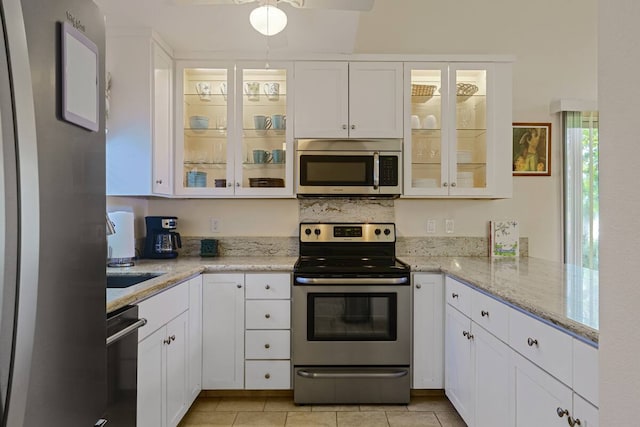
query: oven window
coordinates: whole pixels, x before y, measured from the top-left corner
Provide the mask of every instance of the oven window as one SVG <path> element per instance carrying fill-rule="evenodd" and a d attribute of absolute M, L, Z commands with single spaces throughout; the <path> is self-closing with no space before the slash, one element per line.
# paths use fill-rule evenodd
<path fill-rule="evenodd" d="M 300 181 L 301 185 L 332 185 L 355 186 L 369 186 L 373 184 L 373 156 L 340 156 L 310 155 L 302 155 L 300 158 Z"/>
<path fill-rule="evenodd" d="M 397 293 L 309 293 L 307 301 L 307 340 L 312 341 L 395 341 L 397 337 Z"/>

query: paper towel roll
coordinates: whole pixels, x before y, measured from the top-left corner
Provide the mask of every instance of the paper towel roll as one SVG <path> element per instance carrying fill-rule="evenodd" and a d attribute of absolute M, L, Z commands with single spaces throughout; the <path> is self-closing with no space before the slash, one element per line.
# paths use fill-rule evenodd
<path fill-rule="evenodd" d="M 112 259 L 127 258 L 135 258 L 134 214 L 132 212 L 124 211 L 116 211 L 114 212 L 109 212 L 108 215 L 110 219 L 114 224 L 115 234 L 107 236 L 108 248 L 108 258 Z"/>

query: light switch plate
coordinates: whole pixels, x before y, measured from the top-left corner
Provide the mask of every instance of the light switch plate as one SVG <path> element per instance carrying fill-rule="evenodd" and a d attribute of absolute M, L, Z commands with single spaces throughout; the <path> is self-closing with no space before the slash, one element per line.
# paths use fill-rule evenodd
<path fill-rule="evenodd" d="M 210 231 L 214 233 L 218 233 L 220 230 L 220 221 L 216 218 L 210 218 Z"/>
<path fill-rule="evenodd" d="M 436 233 L 436 220 L 434 219 L 429 219 L 427 222 L 427 233 L 431 234 Z"/>

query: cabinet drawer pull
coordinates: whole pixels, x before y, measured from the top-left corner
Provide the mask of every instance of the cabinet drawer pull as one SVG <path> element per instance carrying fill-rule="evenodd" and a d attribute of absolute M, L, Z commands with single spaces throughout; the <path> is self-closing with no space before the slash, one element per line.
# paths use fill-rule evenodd
<path fill-rule="evenodd" d="M 528 345 L 531 347 L 535 346 L 538 347 L 538 343 L 537 339 L 534 339 L 529 337 L 527 340 Z"/>
<path fill-rule="evenodd" d="M 161 180 L 156 180 L 156 184 L 162 184 L 163 181 L 160 179 Z"/>
<path fill-rule="evenodd" d="M 489 316 L 489 312 L 487 311 L 482 310 L 481 312 L 481 316 L 483 317 L 487 317 Z"/>
<path fill-rule="evenodd" d="M 566 414 L 567 416 L 569 415 L 569 411 L 566 409 L 560 408 L 562 407 L 557 407 L 556 412 L 558 416 L 559 417 L 561 418 L 565 416 Z"/>
<path fill-rule="evenodd" d="M 267 313 L 266 315 L 265 313 L 265 318 L 269 319 L 271 317 L 269 313 Z"/>
<path fill-rule="evenodd" d="M 265 379 L 270 379 L 270 374 L 268 373 L 267 372 L 264 376 Z"/>
<path fill-rule="evenodd" d="M 270 347 L 270 343 L 269 345 L 268 343 L 264 345 L 265 349 L 269 349 Z"/>
<path fill-rule="evenodd" d="M 269 290 L 270 289 L 270 285 L 268 283 L 265 287 L 266 290 Z"/>
<path fill-rule="evenodd" d="M 456 293 L 452 293 L 452 298 L 457 299 L 459 296 L 460 295 Z"/>

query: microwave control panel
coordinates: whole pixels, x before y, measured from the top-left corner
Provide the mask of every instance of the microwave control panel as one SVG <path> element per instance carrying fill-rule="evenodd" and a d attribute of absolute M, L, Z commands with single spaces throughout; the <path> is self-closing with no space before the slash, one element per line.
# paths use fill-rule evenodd
<path fill-rule="evenodd" d="M 397 186 L 399 178 L 398 173 L 398 160 L 399 160 L 397 156 L 388 156 L 380 155 L 380 186 Z"/>

